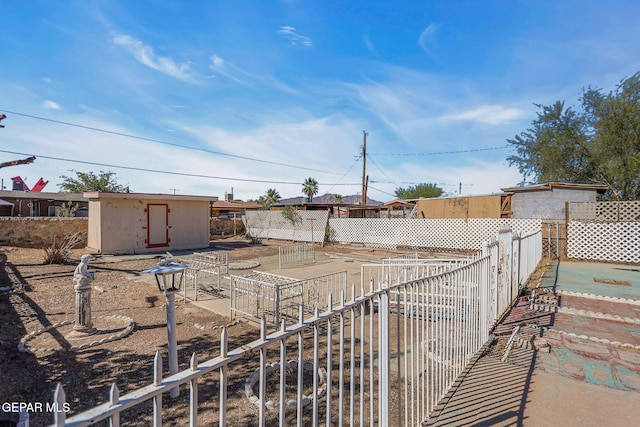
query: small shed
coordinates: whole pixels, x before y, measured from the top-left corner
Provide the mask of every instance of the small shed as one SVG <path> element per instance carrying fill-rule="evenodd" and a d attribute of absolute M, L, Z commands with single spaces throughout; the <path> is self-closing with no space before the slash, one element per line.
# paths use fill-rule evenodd
<path fill-rule="evenodd" d="M 513 214 L 513 218 L 534 218 L 554 220 L 565 220 L 566 212 L 565 207 L 567 202 L 596 202 L 598 194 L 603 194 L 608 190 L 608 185 L 590 184 L 578 184 L 568 183 L 550 182 L 548 183 L 517 187 L 503 188 L 502 191 L 508 192 L 512 193 L 511 199 Z"/>
<path fill-rule="evenodd" d="M 89 213 L 87 246 L 104 254 L 134 254 L 173 250 L 188 250 L 208 247 L 210 238 L 209 220 L 210 202 L 216 201 L 218 197 L 191 196 L 158 194 L 86 192 L 83 196 L 89 200 Z"/>

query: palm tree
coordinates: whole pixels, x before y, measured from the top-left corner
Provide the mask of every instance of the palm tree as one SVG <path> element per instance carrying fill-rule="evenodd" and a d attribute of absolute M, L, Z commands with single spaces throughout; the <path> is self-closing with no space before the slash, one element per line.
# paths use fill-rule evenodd
<path fill-rule="evenodd" d="M 341 204 L 343 201 L 343 196 L 339 194 L 335 194 L 334 197 L 334 203 L 339 204 Z"/>
<path fill-rule="evenodd" d="M 273 204 L 277 203 L 280 201 L 281 197 L 277 190 L 274 188 L 270 188 L 266 191 L 266 195 L 263 200 L 265 207 L 269 207 Z"/>
<path fill-rule="evenodd" d="M 309 203 L 312 203 L 313 195 L 317 194 L 318 192 L 319 186 L 318 188 L 318 183 L 314 178 L 310 177 L 304 181 L 304 182 L 302 186 L 303 187 L 302 191 L 307 197 Z"/>

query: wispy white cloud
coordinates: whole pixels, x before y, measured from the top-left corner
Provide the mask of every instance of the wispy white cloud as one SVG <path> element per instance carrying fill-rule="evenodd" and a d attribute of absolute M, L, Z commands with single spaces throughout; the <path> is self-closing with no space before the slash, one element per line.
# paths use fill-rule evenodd
<path fill-rule="evenodd" d="M 250 87 L 255 87 L 257 83 L 264 85 L 292 94 L 299 93 L 294 88 L 271 76 L 262 76 L 251 73 L 229 62 L 214 53 L 210 58 L 209 68 L 217 74 L 223 76 L 243 85 Z"/>
<path fill-rule="evenodd" d="M 431 57 L 434 57 L 432 46 L 434 41 L 436 31 L 438 30 L 439 26 L 435 24 L 431 24 L 425 28 L 420 35 L 418 39 L 418 44 L 422 49 L 426 53 Z"/>
<path fill-rule="evenodd" d="M 139 40 L 129 35 L 115 35 L 112 40 L 114 44 L 123 48 L 133 55 L 136 60 L 152 69 L 163 73 L 180 80 L 191 83 L 196 83 L 195 74 L 188 63 L 179 64 L 171 58 L 156 55 L 152 47 L 144 44 Z"/>
<path fill-rule="evenodd" d="M 214 54 L 210 56 L 210 63 L 209 68 L 216 73 L 232 80 L 243 85 L 250 86 L 252 85 L 245 79 L 240 77 L 246 77 L 250 76 L 250 75 L 238 67 L 226 61 L 222 58 Z"/>
<path fill-rule="evenodd" d="M 290 41 L 291 44 L 296 45 L 300 44 L 304 46 L 309 47 L 313 46 L 312 38 L 297 33 L 296 28 L 289 26 L 282 26 L 278 31 L 278 33 Z"/>
<path fill-rule="evenodd" d="M 46 100 L 42 102 L 42 107 L 46 109 L 49 109 L 60 110 L 61 108 L 59 104 L 51 100 Z"/>
<path fill-rule="evenodd" d="M 378 54 L 378 52 L 375 46 L 370 39 L 366 33 L 364 36 L 363 34 L 363 41 L 369 52 L 377 56 Z"/>
<path fill-rule="evenodd" d="M 508 108 L 498 105 L 485 105 L 472 110 L 465 111 L 461 113 L 442 116 L 439 120 L 446 121 L 473 121 L 485 124 L 496 125 L 501 125 L 516 120 L 521 119 L 525 114 L 522 110 L 515 108 Z"/>

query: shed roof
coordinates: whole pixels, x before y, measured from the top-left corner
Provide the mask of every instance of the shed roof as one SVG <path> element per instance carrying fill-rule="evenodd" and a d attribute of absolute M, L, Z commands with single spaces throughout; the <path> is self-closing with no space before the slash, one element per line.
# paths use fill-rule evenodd
<path fill-rule="evenodd" d="M 600 193 L 606 192 L 609 188 L 609 186 L 601 184 L 579 184 L 571 183 L 551 182 L 546 183 L 536 184 L 533 185 L 504 188 L 501 189 L 502 191 L 515 193 L 519 192 L 534 191 L 551 191 L 555 188 L 577 189 L 584 190 L 594 190 Z"/>

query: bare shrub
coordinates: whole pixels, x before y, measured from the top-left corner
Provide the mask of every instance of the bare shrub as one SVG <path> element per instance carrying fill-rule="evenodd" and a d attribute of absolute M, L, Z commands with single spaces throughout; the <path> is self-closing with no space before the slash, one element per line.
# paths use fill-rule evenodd
<path fill-rule="evenodd" d="M 70 262 L 71 258 L 71 250 L 82 242 L 84 239 L 83 233 L 77 232 L 70 235 L 65 236 L 59 239 L 54 238 L 52 246 L 44 249 L 44 264 L 66 264 Z"/>

